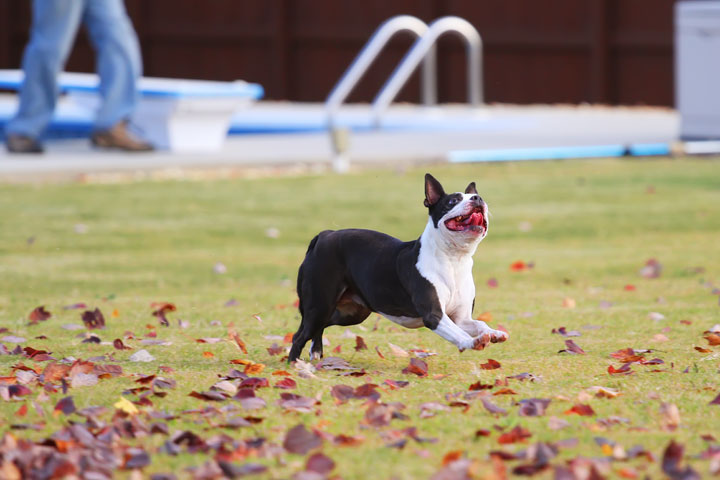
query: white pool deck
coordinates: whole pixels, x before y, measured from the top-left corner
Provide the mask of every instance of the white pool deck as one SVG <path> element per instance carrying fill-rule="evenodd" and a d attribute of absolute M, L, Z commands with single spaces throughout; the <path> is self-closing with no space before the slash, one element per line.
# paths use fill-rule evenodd
<path fill-rule="evenodd" d="M 451 105 L 428 109 L 412 105 L 400 104 L 392 106 L 385 120 L 386 128 L 375 130 L 367 128 L 350 133 L 348 154 L 353 165 L 404 165 L 447 161 L 449 151 L 506 149 L 619 144 L 625 145 L 636 144 L 674 143 L 679 136 L 679 120 L 676 110 L 661 108 L 557 105 L 533 106 L 491 105 L 471 112 L 465 105 Z M 266 169 L 294 167 L 329 168 L 332 152 L 329 134 L 323 130 L 303 133 L 287 133 L 230 135 L 222 151 L 198 154 L 161 151 L 137 154 L 93 150 L 86 139 L 51 140 L 45 143 L 46 151 L 43 155 L 12 155 L 0 149 L 0 181 L 30 181 L 115 172 L 142 172 L 184 169 Z M 325 121 L 323 105 L 281 102 L 260 102 L 235 116 L 234 125 L 246 123 L 267 127 L 275 122 L 286 126 L 296 121 L 304 125 L 321 127 Z M 368 105 L 351 105 L 344 108 L 341 118 L 344 123 L 370 127 L 370 114 Z M 12 108 L 15 95 L 0 95 L 0 108 Z"/>

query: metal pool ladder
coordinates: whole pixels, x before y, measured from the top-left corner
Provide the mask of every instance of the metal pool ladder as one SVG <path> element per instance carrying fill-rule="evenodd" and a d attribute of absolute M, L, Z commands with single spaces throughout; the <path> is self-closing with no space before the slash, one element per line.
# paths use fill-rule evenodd
<path fill-rule="evenodd" d="M 380 126 L 382 116 L 422 60 L 423 66 L 421 81 L 421 97 L 424 105 L 433 105 L 437 103 L 437 72 L 435 43 L 439 37 L 448 32 L 454 32 L 465 39 L 467 55 L 467 77 L 468 103 L 476 107 L 483 103 L 482 67 L 482 40 L 476 29 L 467 21 L 459 17 L 453 16 L 442 17 L 432 22 L 429 26 L 415 16 L 401 15 L 391 18 L 380 25 L 336 85 L 328 97 L 325 104 L 328 128 L 330 133 L 334 153 L 332 161 L 333 170 L 340 173 L 347 172 L 350 164 L 347 153 L 349 136 L 348 130 L 337 126 L 337 116 L 340 107 L 370 65 L 392 37 L 399 31 L 409 31 L 415 34 L 418 38 L 393 72 L 372 103 L 372 119 L 376 128 Z"/>

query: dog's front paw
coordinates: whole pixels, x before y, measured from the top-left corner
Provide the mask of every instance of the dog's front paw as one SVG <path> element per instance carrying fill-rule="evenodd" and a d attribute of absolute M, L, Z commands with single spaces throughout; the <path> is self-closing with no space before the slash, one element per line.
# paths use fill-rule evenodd
<path fill-rule="evenodd" d="M 505 342 L 509 337 L 508 333 L 498 330 L 494 330 L 494 329 L 487 333 L 490 335 L 490 341 L 493 343 L 498 343 Z"/>
<path fill-rule="evenodd" d="M 492 340 L 490 333 L 484 333 L 474 338 L 473 337 L 473 341 L 472 350 L 483 350 Z"/>

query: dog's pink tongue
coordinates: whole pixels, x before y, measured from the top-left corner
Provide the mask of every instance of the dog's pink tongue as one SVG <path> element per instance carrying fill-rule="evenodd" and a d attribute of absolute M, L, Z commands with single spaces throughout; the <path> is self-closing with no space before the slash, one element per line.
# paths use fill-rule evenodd
<path fill-rule="evenodd" d="M 470 224 L 474 226 L 478 226 L 482 225 L 483 219 L 484 218 L 481 212 L 475 212 L 471 215 Z"/>

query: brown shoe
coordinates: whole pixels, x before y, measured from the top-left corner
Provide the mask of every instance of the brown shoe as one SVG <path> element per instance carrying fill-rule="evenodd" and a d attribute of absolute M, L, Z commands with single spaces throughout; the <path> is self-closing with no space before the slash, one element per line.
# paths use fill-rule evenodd
<path fill-rule="evenodd" d="M 44 152 L 43 146 L 36 140 L 28 136 L 13 134 L 8 134 L 6 138 L 6 147 L 9 153 L 33 154 L 42 153 Z"/>
<path fill-rule="evenodd" d="M 91 136 L 91 141 L 94 146 L 102 148 L 117 149 L 132 152 L 144 152 L 154 150 L 154 146 L 149 143 L 138 139 L 127 129 L 127 121 L 122 121 L 107 130 L 93 132 Z"/>

